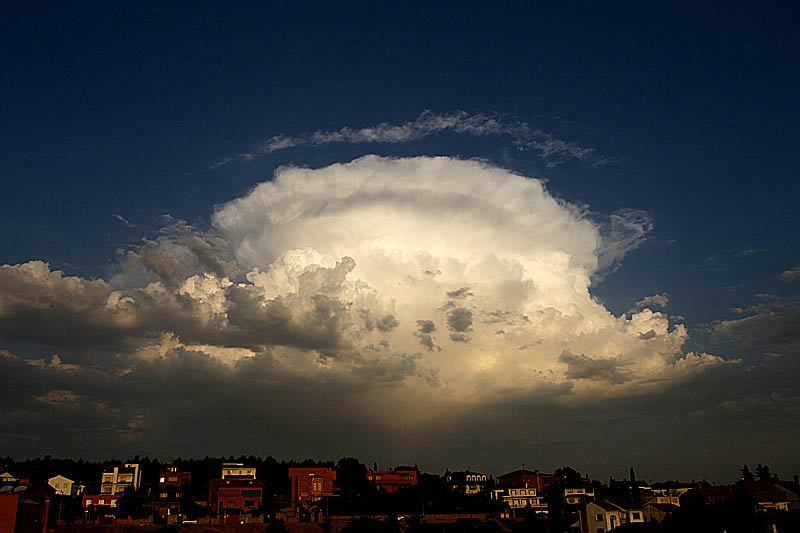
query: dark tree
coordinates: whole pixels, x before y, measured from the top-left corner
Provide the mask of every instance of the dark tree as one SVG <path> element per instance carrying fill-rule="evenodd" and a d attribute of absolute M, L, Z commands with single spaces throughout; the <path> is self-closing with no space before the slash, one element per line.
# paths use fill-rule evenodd
<path fill-rule="evenodd" d="M 755 470 L 755 476 L 761 481 L 772 481 L 773 477 L 770 470 L 770 467 L 766 465 L 758 464 Z"/>

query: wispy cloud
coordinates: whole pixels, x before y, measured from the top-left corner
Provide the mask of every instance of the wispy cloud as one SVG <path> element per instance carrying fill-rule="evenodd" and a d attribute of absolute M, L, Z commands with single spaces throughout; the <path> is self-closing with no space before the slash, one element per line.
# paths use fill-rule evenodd
<path fill-rule="evenodd" d="M 116 219 L 122 223 L 125 226 L 129 228 L 136 228 L 139 226 L 138 225 L 131 222 L 124 217 L 118 214 L 112 214 L 112 217 Z"/>
<path fill-rule="evenodd" d="M 301 146 L 319 146 L 336 143 L 347 144 L 387 143 L 394 144 L 412 142 L 445 132 L 479 137 L 494 136 L 508 136 L 517 150 L 526 151 L 533 150 L 539 154 L 549 167 L 554 167 L 569 160 L 577 160 L 597 167 L 612 160 L 598 153 L 596 149 L 583 146 L 575 141 L 560 138 L 552 133 L 534 127 L 524 121 L 519 121 L 497 113 L 482 113 L 472 114 L 462 111 L 440 114 L 425 110 L 414 120 L 399 124 L 384 122 L 371 126 L 358 128 L 347 126 L 335 130 L 289 135 L 282 134 L 274 136 L 247 152 L 238 155 L 239 160 L 249 162 L 268 154 Z M 232 162 L 234 158 L 226 157 L 212 164 L 210 168 L 215 169 Z"/>

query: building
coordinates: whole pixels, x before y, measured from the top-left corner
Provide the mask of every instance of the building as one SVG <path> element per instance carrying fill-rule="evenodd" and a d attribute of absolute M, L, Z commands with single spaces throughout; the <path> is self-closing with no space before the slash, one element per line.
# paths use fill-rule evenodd
<path fill-rule="evenodd" d="M 14 485 L 18 484 L 19 480 L 8 471 L 0 472 L 0 486 L 7 486 Z"/>
<path fill-rule="evenodd" d="M 117 508 L 117 502 L 122 496 L 122 494 L 102 494 L 90 495 L 84 494 L 82 500 L 82 506 L 85 512 L 90 519 L 96 517 L 98 513 L 108 512 Z"/>
<path fill-rule="evenodd" d="M 581 486 L 563 487 L 563 501 L 568 505 L 584 505 L 590 501 L 593 501 L 595 497 L 594 487 L 586 485 L 587 486 Z"/>
<path fill-rule="evenodd" d="M 543 494 L 535 488 L 519 487 L 521 488 L 508 488 L 502 496 L 502 501 L 509 510 L 510 517 L 515 518 L 519 516 L 522 511 L 533 511 L 538 515 L 542 515 L 546 516 L 548 513 L 548 508 Z"/>
<path fill-rule="evenodd" d="M 191 483 L 191 472 L 180 471 L 177 466 L 166 466 L 161 471 L 159 479 L 159 487 L 171 485 L 174 486 L 183 486 Z M 253 478 L 255 478 L 255 469 L 253 469 Z M 224 469 L 223 471 L 223 479 L 224 477 Z"/>
<path fill-rule="evenodd" d="M 48 491 L 43 487 L 28 487 L 24 485 L 13 486 L 5 485 L 0 487 L 0 533 L 45 533 L 49 514 L 50 501 Z"/>
<path fill-rule="evenodd" d="M 403 488 L 415 486 L 418 484 L 418 473 L 416 469 L 412 468 L 398 468 L 391 470 L 369 470 L 367 473 L 367 478 L 370 483 L 377 488 L 384 490 L 387 494 L 392 494 Z"/>
<path fill-rule="evenodd" d="M 673 514 L 679 509 L 679 506 L 673 504 L 663 503 L 645 503 L 644 507 L 645 519 L 646 522 L 655 522 L 660 523 Z"/>
<path fill-rule="evenodd" d="M 210 508 L 219 516 L 232 515 L 253 512 L 260 512 L 263 504 L 263 494 L 264 484 L 260 480 L 248 478 L 213 479 L 210 484 L 210 495 L 209 500 Z"/>
<path fill-rule="evenodd" d="M 240 515 L 244 513 L 260 512 L 263 505 L 263 499 L 264 485 L 262 481 L 256 479 L 256 468 L 248 467 L 241 463 L 223 463 L 220 478 L 212 480 L 209 485 L 209 505 L 211 510 L 224 520 L 233 515 Z"/>
<path fill-rule="evenodd" d="M 154 512 L 159 516 L 165 519 L 169 522 L 171 517 L 178 517 L 182 511 L 182 505 L 186 495 L 185 492 L 190 490 L 191 477 L 191 473 L 181 471 L 175 466 L 165 466 L 160 473 L 156 498 L 153 502 Z"/>
<path fill-rule="evenodd" d="M 330 468 L 314 467 L 316 468 L 290 468 L 288 473 L 291 485 L 290 501 L 296 505 L 303 505 L 312 503 L 320 500 L 325 497 L 333 495 L 335 491 L 334 482 L 336 479 L 336 472 Z"/>
<path fill-rule="evenodd" d="M 101 480 L 101 488 L 100 493 L 103 495 L 123 494 L 129 487 L 138 490 L 141 482 L 139 464 L 133 463 L 107 469 L 103 472 Z"/>
<path fill-rule="evenodd" d="M 474 472 L 467 470 L 455 472 L 450 472 L 449 470 L 445 472 L 445 481 L 451 490 L 467 495 L 474 495 L 483 493 L 488 490 L 489 482 L 489 477 L 485 474 Z"/>
<path fill-rule="evenodd" d="M 581 517 L 581 529 L 582 533 L 604 533 L 615 529 L 625 524 L 632 523 L 644 523 L 644 513 L 643 509 L 634 507 L 631 503 L 619 500 L 612 502 L 610 499 L 597 502 L 590 502 L 586 504 L 584 512 Z"/>
<path fill-rule="evenodd" d="M 106 468 L 101 477 L 101 489 L 99 494 L 84 494 L 82 500 L 82 506 L 88 518 L 92 519 L 100 514 L 116 509 L 118 501 L 127 489 L 138 490 L 141 482 L 139 465 L 135 463 L 121 465 Z"/>
<path fill-rule="evenodd" d="M 553 474 L 548 474 L 542 473 L 537 470 L 528 470 L 523 468 L 498 476 L 495 481 L 495 489 L 504 489 L 512 487 L 525 487 L 534 488 L 541 491 L 557 482 L 559 478 Z"/>
<path fill-rule="evenodd" d="M 742 487 L 746 495 L 753 501 L 755 509 L 759 512 L 782 511 L 789 511 L 789 507 L 790 499 L 789 492 L 769 481 L 743 481 Z"/>
<path fill-rule="evenodd" d="M 242 463 L 229 462 L 223 463 L 222 468 L 221 479 L 256 479 L 256 469 L 253 467 L 247 467 Z"/>
<path fill-rule="evenodd" d="M 694 484 L 674 482 L 667 482 L 663 483 L 655 483 L 650 487 L 650 491 L 645 498 L 646 503 L 680 506 L 680 501 L 681 497 L 690 490 L 698 487 L 698 484 Z"/>
<path fill-rule="evenodd" d="M 708 487 L 702 487 L 688 490 L 679 497 L 679 506 L 714 506 L 731 500 L 735 494 L 734 486 L 710 486 Z"/>
<path fill-rule="evenodd" d="M 61 475 L 57 475 L 48 479 L 48 483 L 55 491 L 55 495 L 68 496 L 80 495 L 83 491 L 84 487 L 81 485 L 66 477 Z"/>

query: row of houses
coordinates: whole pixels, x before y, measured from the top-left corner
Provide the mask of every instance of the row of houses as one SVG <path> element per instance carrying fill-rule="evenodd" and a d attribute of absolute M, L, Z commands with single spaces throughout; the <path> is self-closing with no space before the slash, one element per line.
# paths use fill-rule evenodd
<path fill-rule="evenodd" d="M 736 494 L 745 494 L 754 512 L 761 513 L 800 511 L 800 482 L 796 476 L 792 482 L 744 480 L 732 486 L 712 486 L 706 483 L 686 483 L 672 482 L 649 484 L 636 478 L 631 468 L 630 479 L 616 480 L 611 478 L 606 486 L 572 471 L 570 476 L 551 474 L 523 468 L 495 477 L 469 470 L 446 473 L 442 478 L 451 491 L 470 497 L 482 497 L 494 502 L 504 517 L 512 519 L 533 516 L 545 518 L 554 513 L 570 518 L 572 532 L 604 533 L 628 523 L 660 522 L 688 502 L 699 505 L 713 505 L 733 499 Z M 93 519 L 118 510 L 121 498 L 139 492 L 142 485 L 142 474 L 138 463 L 128 463 L 107 468 L 100 477 L 99 491 L 86 494 L 84 486 L 60 475 L 49 478 L 49 491 L 34 490 L 26 485 L 29 480 L 15 478 L 8 473 L 0 473 L 4 485 L 0 487 L 0 524 L 10 516 L 33 523 L 47 522 L 48 495 L 79 496 L 86 516 Z M 243 523 L 262 513 L 265 500 L 265 483 L 257 478 L 256 468 L 237 462 L 222 463 L 218 476 L 210 481 L 204 507 L 222 522 Z M 191 493 L 192 474 L 174 466 L 164 466 L 148 494 L 148 505 L 153 515 L 169 521 L 179 521 L 188 501 L 196 501 L 196 495 Z M 288 468 L 289 504 L 294 510 L 319 508 L 320 503 L 338 495 L 337 470 L 329 467 Z M 416 467 L 398 467 L 386 470 L 373 469 L 366 472 L 366 481 L 380 491 L 390 495 L 420 484 L 420 474 Z"/>

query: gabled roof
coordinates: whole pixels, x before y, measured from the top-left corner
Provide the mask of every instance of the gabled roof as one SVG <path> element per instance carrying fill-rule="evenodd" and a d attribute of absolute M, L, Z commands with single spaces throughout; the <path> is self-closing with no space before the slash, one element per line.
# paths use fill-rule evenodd
<path fill-rule="evenodd" d="M 748 493 L 759 502 L 785 502 L 789 499 L 786 491 L 782 490 L 771 482 L 765 481 L 744 481 L 744 486 Z"/>
<path fill-rule="evenodd" d="M 614 512 L 623 511 L 626 510 L 612 503 L 607 500 L 597 501 L 591 503 L 600 507 L 606 511 L 612 511 Z"/>
<path fill-rule="evenodd" d="M 625 511 L 632 511 L 641 510 L 643 507 L 634 505 L 629 499 L 625 498 L 613 497 L 615 498 L 609 498 L 604 501 L 620 510 Z"/>

